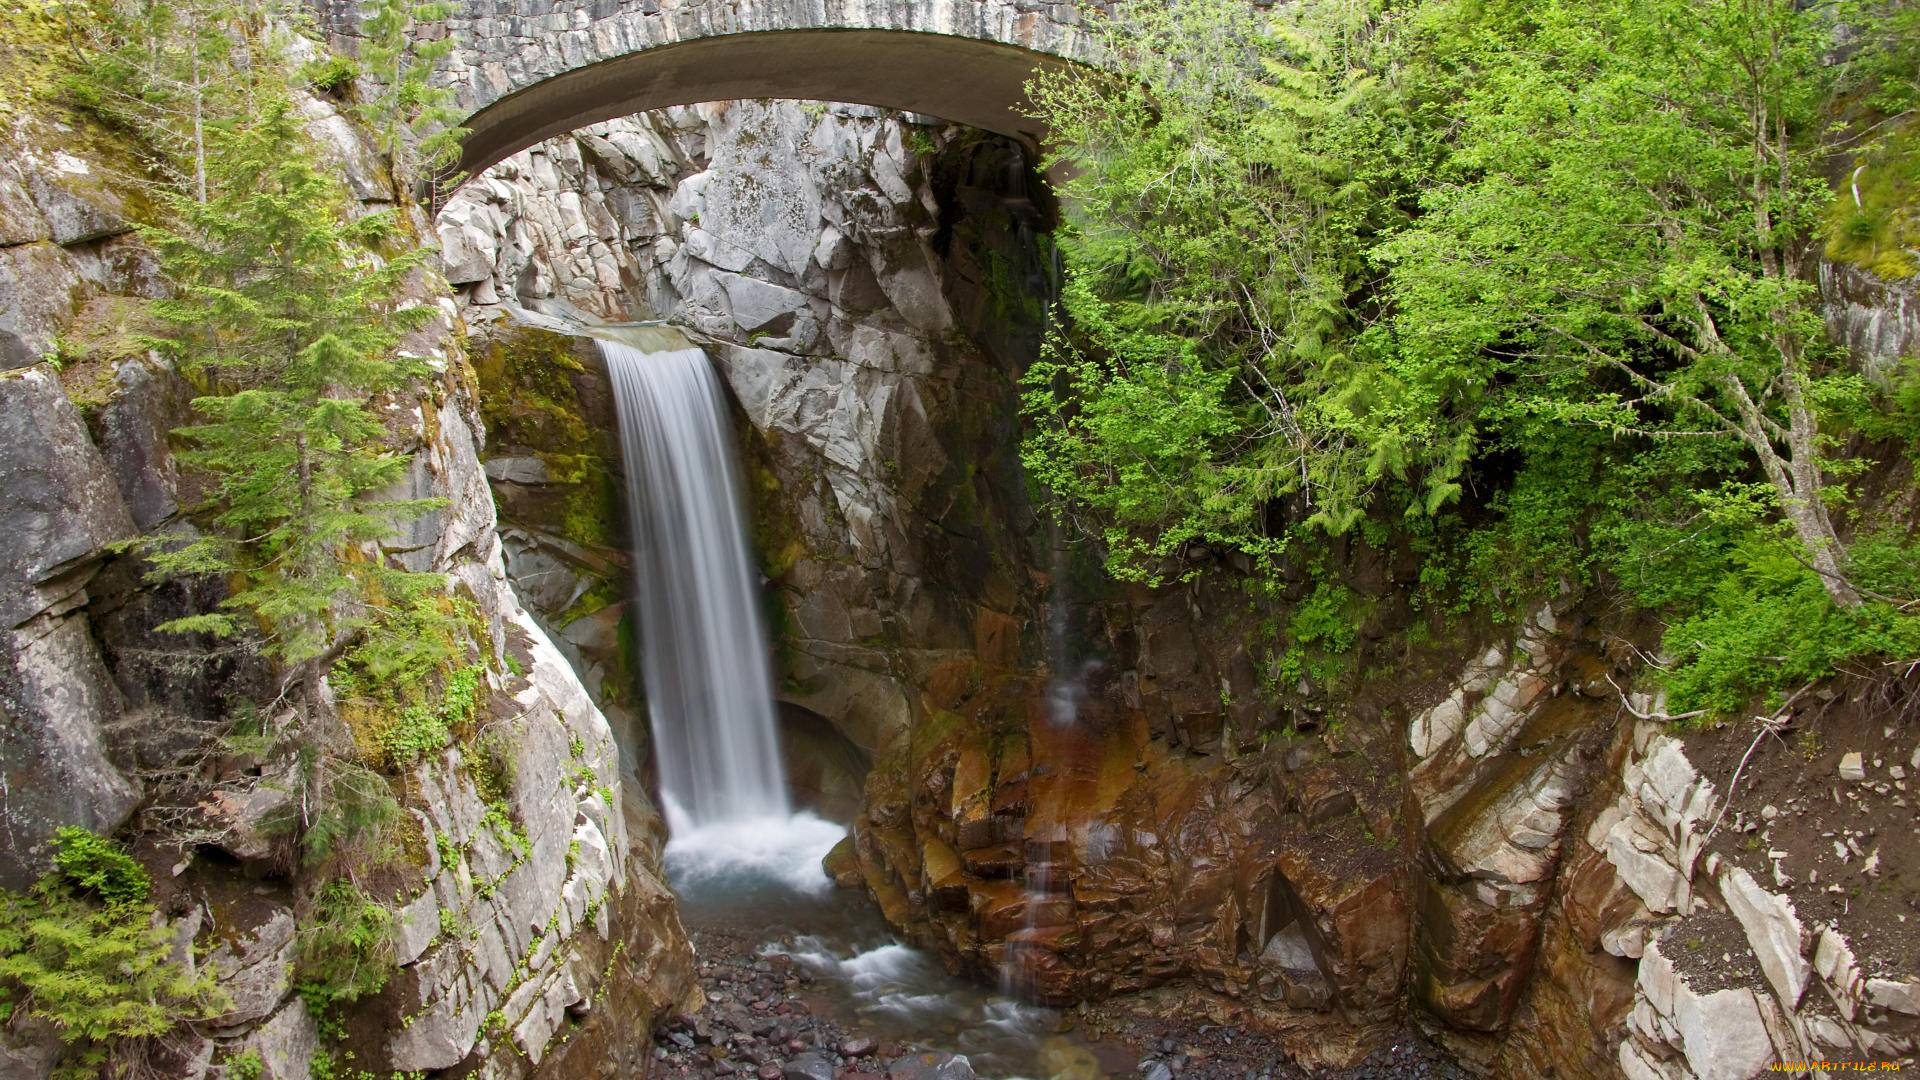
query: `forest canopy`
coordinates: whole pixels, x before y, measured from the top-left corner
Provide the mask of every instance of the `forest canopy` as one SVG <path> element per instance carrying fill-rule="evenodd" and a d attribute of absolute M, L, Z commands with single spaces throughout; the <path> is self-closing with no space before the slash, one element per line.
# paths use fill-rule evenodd
<path fill-rule="evenodd" d="M 1904 5 L 1662 0 L 1575 2 L 1310 0 L 1263 9 L 1228 0 L 1180 0 L 1168 5 L 1124 4 L 1098 26 L 1115 67 L 1042 75 L 1033 86 L 1066 173 L 1062 318 L 1026 381 L 1027 465 L 1124 578 L 1156 582 L 1185 571 L 1193 548 L 1238 552 L 1266 570 L 1306 562 L 1334 534 L 1409 547 L 1421 558 L 1421 603 L 1434 617 L 1476 611 L 1508 616 L 1555 584 L 1599 585 L 1664 621 L 1665 682 L 1677 708 L 1729 712 L 1852 663 L 1874 666 L 1920 656 L 1920 568 L 1911 541 L 1914 442 L 1920 431 L 1914 367 L 1868 369 L 1826 338 L 1817 274 L 1822 257 L 1858 263 L 1891 278 L 1911 274 L 1902 242 L 1915 165 L 1902 136 L 1920 75 L 1914 12 Z"/>

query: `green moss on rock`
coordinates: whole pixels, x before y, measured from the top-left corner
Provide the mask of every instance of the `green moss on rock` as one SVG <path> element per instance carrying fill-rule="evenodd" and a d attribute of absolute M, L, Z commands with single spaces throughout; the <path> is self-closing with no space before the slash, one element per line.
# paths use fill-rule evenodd
<path fill-rule="evenodd" d="M 479 382 L 481 413 L 494 439 L 540 451 L 544 461 L 551 454 L 563 473 L 581 467 L 567 458 L 599 455 L 599 439 L 583 417 L 578 394 L 569 375 L 584 370 L 574 351 L 574 338 L 534 328 L 518 328 L 494 340 L 474 355 L 474 370 Z"/>
<path fill-rule="evenodd" d="M 619 495 L 614 480 L 611 433 L 588 419 L 577 380 L 586 370 L 577 353 L 578 339 L 536 328 L 517 328 L 495 339 L 474 353 L 473 366 L 492 456 L 522 454 L 536 457 L 544 464 L 550 486 L 557 489 L 548 519 L 531 523 L 583 546 L 606 548 L 619 546 Z"/>
<path fill-rule="evenodd" d="M 1920 244 L 1920 165 L 1920 132 L 1909 126 L 1876 151 L 1860 158 L 1843 178 L 1828 216 L 1826 255 L 1831 261 L 1852 263 L 1887 281 L 1912 278 L 1920 269 L 1913 252 Z"/>

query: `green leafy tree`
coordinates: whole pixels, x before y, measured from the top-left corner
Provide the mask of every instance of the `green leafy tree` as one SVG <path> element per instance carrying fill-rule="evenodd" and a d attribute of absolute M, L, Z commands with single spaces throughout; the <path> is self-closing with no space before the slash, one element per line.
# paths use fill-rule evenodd
<path fill-rule="evenodd" d="M 1822 60 L 1832 29 L 1819 13 L 1784 0 L 1754 3 L 1615 0 L 1599 3 L 1497 4 L 1436 8 L 1436 20 L 1459 18 L 1434 54 L 1458 90 L 1449 167 L 1424 191 L 1420 223 L 1383 248 L 1392 263 L 1393 333 L 1401 367 L 1437 390 L 1458 433 L 1531 416 L 1599 426 L 1624 438 L 1731 440 L 1746 450 L 1833 604 L 1852 608 L 1862 600 L 1845 575 L 1845 550 L 1833 523 L 1820 413 L 1825 367 L 1816 289 L 1808 272 L 1815 233 L 1831 194 L 1822 173 L 1833 76 Z"/>
<path fill-rule="evenodd" d="M 258 114 L 214 127 L 210 198 L 169 198 L 176 225 L 147 232 L 176 295 L 154 306 L 168 333 L 156 343 L 209 390 L 193 404 L 204 420 L 180 431 L 195 447 L 182 457 L 214 479 L 208 511 L 214 528 L 183 542 L 155 537 L 146 551 L 158 574 L 219 574 L 236 583 L 222 609 L 174 620 L 164 629 L 231 636 L 245 614 L 265 636 L 270 653 L 290 664 L 312 661 L 358 640 L 381 619 L 381 602 L 407 601 L 444 585 L 441 576 L 409 573 L 351 553 L 355 546 L 390 534 L 397 521 L 435 505 L 431 500 L 393 500 L 375 494 L 400 478 L 406 458 L 388 447 L 376 405 L 424 371 L 398 351 L 402 335 L 430 314 L 430 308 L 404 306 L 405 284 L 421 257 L 417 251 L 382 259 L 375 250 L 393 237 L 390 215 L 348 216 L 339 182 L 321 172 L 289 102 L 267 101 Z"/>
<path fill-rule="evenodd" d="M 1195 540 L 1271 557 L 1283 546 L 1269 519 L 1276 499 L 1296 497 L 1312 525 L 1336 532 L 1351 528 L 1381 485 L 1403 476 L 1414 458 L 1429 460 L 1443 476 L 1458 470 L 1463 448 L 1427 440 L 1428 424 L 1364 355 L 1352 297 L 1365 281 L 1368 239 L 1395 219 L 1400 169 L 1421 153 L 1394 112 L 1400 91 L 1389 74 L 1391 26 L 1378 5 L 1307 0 L 1270 11 L 1223 0 L 1179 0 L 1171 5 L 1125 3 L 1098 26 L 1113 67 L 1043 74 L 1033 89 L 1056 140 L 1069 219 L 1060 239 L 1068 273 L 1061 304 L 1066 321 L 1027 376 L 1028 468 L 1104 537 L 1116 572 L 1151 578 L 1155 562 Z M 1401 423 L 1356 423 L 1394 409 Z"/>

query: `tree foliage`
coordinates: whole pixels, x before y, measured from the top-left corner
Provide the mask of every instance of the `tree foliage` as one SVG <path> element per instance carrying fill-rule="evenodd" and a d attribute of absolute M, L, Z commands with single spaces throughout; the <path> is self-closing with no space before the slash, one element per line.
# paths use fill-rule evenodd
<path fill-rule="evenodd" d="M 1072 175 L 1063 191 L 1072 218 L 1061 239 L 1069 273 L 1061 304 L 1073 330 L 1055 335 L 1027 377 L 1026 409 L 1034 428 L 1024 460 L 1039 479 L 1100 523 L 1116 572 L 1152 578 L 1155 563 L 1195 540 L 1271 557 L 1282 547 L 1268 514 L 1277 499 L 1294 498 L 1314 524 L 1333 532 L 1352 528 L 1380 485 L 1403 477 L 1417 458 L 1445 478 L 1460 467 L 1460 448 L 1425 439 L 1425 422 L 1364 354 L 1364 313 L 1354 301 L 1367 276 L 1366 246 L 1399 215 L 1391 195 L 1422 151 L 1396 117 L 1385 21 L 1371 5 L 1300 4 L 1271 11 L 1210 0 L 1181 0 L 1171 5 L 1126 4 L 1104 28 L 1104 47 L 1119 63 L 1112 74 L 1073 73 L 1039 80 L 1035 89 Z M 1384 436 L 1366 416 L 1398 410 L 1411 426 Z"/>
<path fill-rule="evenodd" d="M 1431 53 L 1457 91 L 1457 128 L 1445 166 L 1423 193 L 1421 220 L 1378 249 L 1389 266 L 1395 350 L 1413 370 L 1465 376 L 1456 424 L 1500 423 L 1508 413 L 1597 426 L 1624 437 L 1730 439 L 1744 446 L 1836 605 L 1860 602 L 1841 570 L 1845 554 L 1830 518 L 1817 403 L 1824 368 L 1817 292 L 1806 271 L 1811 239 L 1831 195 L 1820 170 L 1832 79 L 1821 53 L 1832 28 L 1792 3 L 1663 3 L 1484 6 Z"/>
<path fill-rule="evenodd" d="M 1101 25 L 1112 70 L 1047 73 L 1034 86 L 1067 172 L 1062 318 L 1027 380 L 1027 465 L 1125 576 L 1157 581 L 1193 543 L 1271 557 L 1308 537 L 1375 524 L 1421 555 L 1427 588 L 1453 596 L 1441 609 L 1520 603 L 1559 580 L 1603 579 L 1670 618 L 1674 693 L 1720 707 L 1859 655 L 1914 650 L 1912 590 L 1854 558 L 1849 481 L 1869 466 L 1858 434 L 1908 432 L 1906 390 L 1869 384 L 1825 338 L 1811 267 L 1835 222 L 1835 163 L 1861 148 L 1894 145 L 1920 69 L 1910 5 L 1892 0 L 1836 8 L 1779 2 L 1424 0 L 1403 4 L 1308 0 L 1266 11 L 1223 0 L 1179 0 L 1171 6 L 1124 3 Z M 1788 665 L 1768 624 L 1819 628 L 1821 642 Z M 1767 608 L 1738 615 L 1730 598 L 1744 592 Z"/>
<path fill-rule="evenodd" d="M 185 962 L 178 954 L 172 929 L 154 910 L 145 871 L 118 846 L 81 828 L 62 828 L 56 836 L 55 870 L 22 894 L 0 889 L 0 1014 L 9 1018 L 28 1015 L 50 1022 L 70 1049 L 64 1068 L 73 1075 L 90 1075 L 132 1041 L 164 1036 L 183 1023 L 214 1018 L 230 1008 L 210 964 Z"/>
<path fill-rule="evenodd" d="M 364 39 L 359 66 L 362 73 L 377 81 L 379 88 L 362 103 L 359 112 L 377 136 L 382 151 L 387 155 L 396 185 L 408 189 L 453 164 L 459 157 L 460 141 L 467 131 L 457 125 L 463 115 L 453 104 L 453 90 L 432 82 L 434 64 L 452 51 L 452 37 L 427 35 L 426 27 L 451 15 L 454 6 L 442 0 L 376 0 L 366 9 L 362 25 Z"/>
<path fill-rule="evenodd" d="M 381 992 L 396 969 L 393 913 L 350 882 L 336 879 L 320 891 L 310 912 L 304 917 L 296 939 L 296 988 L 314 1013 L 324 1016 L 336 1008 Z"/>
<path fill-rule="evenodd" d="M 418 251 L 383 259 L 376 250 L 392 238 L 393 219 L 384 214 L 349 217 L 338 181 L 321 171 L 288 100 L 266 102 L 258 113 L 215 125 L 212 194 L 206 201 L 170 195 L 173 223 L 147 232 L 175 295 L 153 305 L 168 332 L 155 343 L 211 391 L 193 402 L 202 419 L 179 432 L 195 445 L 182 459 L 215 478 L 209 508 L 214 528 L 183 543 L 161 538 L 147 548 L 158 574 L 222 574 L 240 583 L 222 609 L 175 620 L 164 629 L 230 635 L 238 629 L 236 614 L 250 615 L 276 656 L 293 663 L 305 662 L 383 617 L 376 597 L 412 598 L 442 586 L 441 576 L 416 574 L 352 555 L 354 546 L 389 535 L 400 521 L 429 509 L 432 502 L 381 497 L 401 476 L 407 459 L 389 447 L 376 406 L 425 370 L 398 350 L 402 336 L 431 312 L 402 302 Z"/>

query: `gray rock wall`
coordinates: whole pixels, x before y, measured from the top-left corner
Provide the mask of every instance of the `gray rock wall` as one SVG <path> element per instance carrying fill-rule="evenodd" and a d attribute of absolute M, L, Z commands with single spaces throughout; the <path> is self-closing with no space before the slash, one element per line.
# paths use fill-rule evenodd
<path fill-rule="evenodd" d="M 155 632 L 157 624 L 220 602 L 219 582 L 148 582 L 138 559 L 112 546 L 141 532 L 192 532 L 200 480 L 175 460 L 170 431 L 191 419 L 191 388 L 125 332 L 139 299 L 159 292 L 151 260 L 128 230 L 138 210 L 130 153 L 81 116 L 17 123 L 0 141 L 0 597 L 0 885 L 20 888 L 44 872 L 51 831 L 66 823 L 140 838 L 140 850 L 165 865 L 159 902 L 185 942 L 198 938 L 234 1001 L 233 1011 L 149 1064 L 170 1077 L 202 1077 L 228 1056 L 256 1050 L 270 1078 L 306 1078 L 317 1054 L 354 1053 L 355 1067 L 399 1070 L 464 1068 L 481 1077 L 580 1076 L 584 1059 L 635 1065 L 654 1018 L 689 1003 L 691 954 L 659 870 L 660 823 L 643 790 L 622 770 L 609 723 L 511 587 L 479 452 L 484 441 L 453 304 L 436 274 L 420 278 L 417 298 L 439 316 L 407 344 L 435 373 L 387 408 L 394 447 L 411 458 L 404 495 L 445 499 L 445 505 L 365 553 L 442 574 L 474 604 L 488 670 L 477 724 L 505 736 L 515 755 L 502 825 L 458 747 L 429 757 L 398 784 L 421 866 L 402 872 L 395 946 L 401 968 L 387 992 L 342 1014 L 347 1045 L 323 1036 L 291 986 L 292 942 L 315 886 L 267 822 L 286 802 L 290 761 L 217 753 L 240 703 L 271 698 L 278 674 L 246 644 Z M 351 122 L 328 100 L 310 98 L 301 110 L 349 189 L 369 209 L 392 203 L 381 164 Z M 46 1077 L 61 1058 L 55 1032 L 23 1023 L 0 1038 L 7 1076 Z"/>
<path fill-rule="evenodd" d="M 742 408 L 765 568 L 781 604 L 782 700 L 825 718 L 868 755 L 905 727 L 918 678 L 943 655 L 973 649 L 981 611 L 1033 613 L 1036 589 L 1017 567 L 1034 562 L 1034 523 L 1017 470 L 1013 373 L 1033 338 L 1051 283 L 1036 244 L 1040 219 L 1011 146 L 862 107 L 738 101 L 648 114 L 587 129 L 512 158 L 467 185 L 438 218 L 444 260 L 475 324 L 532 313 L 546 325 L 669 316 L 706 341 Z M 537 542 L 518 558 L 529 567 L 588 566 L 538 522 L 514 520 L 514 531 Z M 494 466 L 497 489 L 523 487 L 504 461 Z M 541 611 L 543 619 L 585 621 L 593 611 Z"/>

